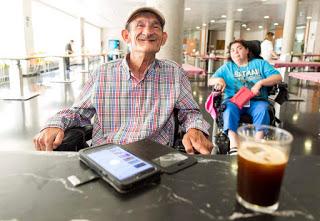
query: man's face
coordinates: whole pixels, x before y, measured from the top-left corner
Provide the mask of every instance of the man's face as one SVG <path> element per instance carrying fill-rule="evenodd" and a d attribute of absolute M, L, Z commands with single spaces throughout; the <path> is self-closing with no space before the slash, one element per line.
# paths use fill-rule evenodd
<path fill-rule="evenodd" d="M 160 48 L 165 42 L 167 38 L 167 34 L 162 30 L 161 25 L 156 16 L 150 13 L 146 13 L 141 15 L 137 17 L 130 23 L 129 28 L 131 30 L 123 30 L 122 33 L 123 38 L 131 47 L 131 53 L 138 52 L 156 54 L 160 49 Z"/>
<path fill-rule="evenodd" d="M 243 45 L 239 43 L 235 43 L 231 45 L 230 51 L 230 55 L 232 59 L 235 63 L 246 61 L 248 61 L 248 55 L 249 51 Z"/>

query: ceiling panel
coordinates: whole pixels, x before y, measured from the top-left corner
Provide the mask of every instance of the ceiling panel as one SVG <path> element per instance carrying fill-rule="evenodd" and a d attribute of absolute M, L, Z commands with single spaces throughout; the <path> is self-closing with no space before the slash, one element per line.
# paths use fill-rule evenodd
<path fill-rule="evenodd" d="M 224 29 L 225 25 L 225 19 L 221 18 L 221 15 L 224 14 L 233 19 L 239 24 L 246 23 L 253 30 L 258 29 L 258 25 L 263 25 L 272 24 L 276 21 L 279 25 L 283 25 L 285 13 L 286 0 L 269 0 L 265 1 L 257 0 L 185 0 L 185 7 L 190 7 L 191 11 L 185 11 L 184 22 L 184 29 L 194 29 L 204 23 L 209 24 L 209 29 Z M 110 28 L 123 27 L 124 22 L 130 11 L 134 8 L 145 5 L 145 0 L 36 0 L 60 9 L 76 16 L 81 16 L 86 18 L 90 22 L 98 26 Z M 297 24 L 300 25 L 306 23 L 306 16 L 312 16 L 312 10 L 317 11 L 319 15 L 320 0 L 299 0 Z M 217 22 L 212 24 L 209 23 L 213 18 Z M 271 17 L 268 19 L 264 19 L 265 14 Z M 242 12 L 237 11 L 238 8 L 243 8 Z"/>

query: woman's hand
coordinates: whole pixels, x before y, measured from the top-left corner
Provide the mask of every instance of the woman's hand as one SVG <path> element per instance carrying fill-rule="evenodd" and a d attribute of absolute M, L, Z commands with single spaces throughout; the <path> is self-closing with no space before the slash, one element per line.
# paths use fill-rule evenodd
<path fill-rule="evenodd" d="M 225 90 L 226 84 L 223 78 L 210 78 L 208 84 L 209 85 L 213 86 L 213 88 L 214 90 L 223 92 Z"/>
<path fill-rule="evenodd" d="M 258 96 L 260 94 L 260 90 L 262 86 L 262 81 L 258 81 L 251 89 L 252 93 L 256 96 Z"/>

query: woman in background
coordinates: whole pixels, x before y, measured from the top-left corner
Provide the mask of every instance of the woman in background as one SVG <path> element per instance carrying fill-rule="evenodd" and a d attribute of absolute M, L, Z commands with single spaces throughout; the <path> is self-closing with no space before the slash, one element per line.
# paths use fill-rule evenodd
<path fill-rule="evenodd" d="M 268 111 L 269 102 L 268 101 L 268 97 L 267 86 L 272 86 L 282 81 L 282 78 L 279 72 L 270 65 L 267 61 L 260 59 L 256 59 L 249 50 L 247 43 L 243 40 L 235 40 L 229 44 L 229 61 L 219 68 L 209 80 L 209 85 L 214 85 L 214 89 L 224 91 L 224 101 L 226 108 L 223 113 L 223 132 L 229 137 L 230 143 L 230 147 L 229 154 L 232 155 L 237 154 L 237 149 L 239 145 L 239 140 L 236 132 L 239 125 L 240 115 L 246 113 L 251 116 L 254 125 L 270 125 L 270 117 Z M 232 97 L 244 86 L 250 89 L 254 95 L 249 104 L 241 109 L 229 100 Z"/>
<path fill-rule="evenodd" d="M 261 44 L 261 57 L 263 57 L 263 59 L 268 61 L 272 59 L 278 59 L 278 57 L 276 53 L 274 51 L 273 43 L 274 33 L 270 32 L 269 31 L 266 35 L 264 40 Z"/>

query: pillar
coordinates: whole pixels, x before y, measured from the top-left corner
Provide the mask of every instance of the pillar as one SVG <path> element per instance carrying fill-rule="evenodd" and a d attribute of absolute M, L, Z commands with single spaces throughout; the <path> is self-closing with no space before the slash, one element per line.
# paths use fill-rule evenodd
<path fill-rule="evenodd" d="M 25 45 L 25 54 L 28 56 L 33 54 L 34 52 L 34 41 L 33 37 L 32 18 L 32 1 L 30 0 L 23 0 L 22 3 L 23 11 L 24 27 L 24 31 L 25 39 L 24 37 Z"/>
<path fill-rule="evenodd" d="M 176 0 L 172 1 L 164 0 L 147 0 L 147 4 L 149 7 L 153 7 L 157 9 L 165 16 L 166 22 L 164 29 L 168 34 L 168 39 L 166 43 L 160 50 L 160 51 L 157 55 L 158 58 L 163 58 L 172 60 L 180 64 L 182 63 L 182 55 L 183 33 L 184 7 L 184 0 Z"/>
<path fill-rule="evenodd" d="M 320 2 L 315 2 L 313 5 L 312 12 L 311 17 L 312 15 L 312 19 L 307 20 L 307 24 L 306 31 L 307 35 L 305 37 L 306 41 L 305 42 L 305 50 L 303 50 L 307 53 L 312 53 L 319 54 L 320 52 L 320 19 L 319 11 L 320 9 Z"/>
<path fill-rule="evenodd" d="M 200 34 L 200 55 L 203 56 L 207 54 L 208 37 L 208 29 L 207 27 L 209 26 L 205 25 L 207 26 L 202 26 L 202 28 Z"/>
<path fill-rule="evenodd" d="M 286 60 L 290 59 L 291 51 L 292 53 L 295 38 L 296 22 L 298 4 L 298 0 L 287 0 L 286 3 L 286 8 L 284 24 L 282 47 L 281 54 L 281 60 Z"/>
<path fill-rule="evenodd" d="M 234 40 L 234 19 L 228 19 L 226 20 L 226 24 L 225 41 L 225 55 L 227 55 L 228 49 L 229 44 Z"/>

